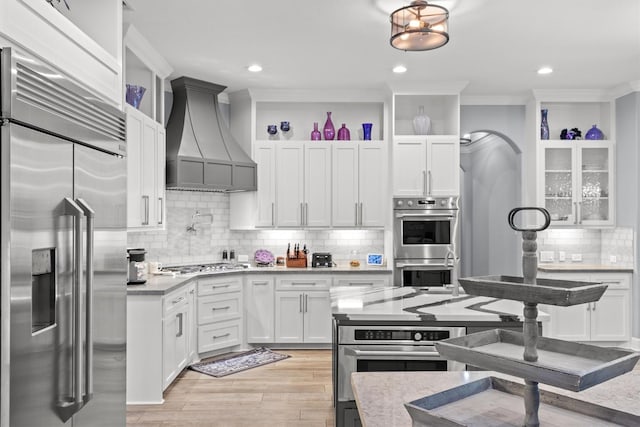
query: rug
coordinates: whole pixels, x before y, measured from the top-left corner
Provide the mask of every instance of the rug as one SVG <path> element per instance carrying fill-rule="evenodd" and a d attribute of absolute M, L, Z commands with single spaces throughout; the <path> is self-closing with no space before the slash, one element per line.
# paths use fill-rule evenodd
<path fill-rule="evenodd" d="M 264 347 L 259 347 L 246 352 L 230 355 L 213 361 L 196 363 L 189 366 L 190 369 L 209 375 L 216 377 L 223 377 L 235 373 L 281 360 L 291 357 L 288 355 L 274 352 L 269 349 Z"/>

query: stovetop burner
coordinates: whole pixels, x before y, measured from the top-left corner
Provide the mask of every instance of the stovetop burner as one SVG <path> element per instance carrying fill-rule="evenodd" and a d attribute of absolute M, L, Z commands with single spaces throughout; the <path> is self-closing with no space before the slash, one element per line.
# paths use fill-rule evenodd
<path fill-rule="evenodd" d="M 247 268 L 247 265 L 238 264 L 234 264 L 221 262 L 219 263 L 202 264 L 196 265 L 180 266 L 166 267 L 162 269 L 162 271 L 175 273 L 182 274 L 188 274 L 208 272 L 213 272 L 228 271 L 241 270 Z"/>

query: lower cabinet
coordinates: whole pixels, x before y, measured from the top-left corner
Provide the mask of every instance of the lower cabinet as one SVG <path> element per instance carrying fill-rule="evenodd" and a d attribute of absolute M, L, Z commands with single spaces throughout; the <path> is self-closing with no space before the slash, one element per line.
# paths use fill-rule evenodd
<path fill-rule="evenodd" d="M 192 350 L 194 339 L 193 333 L 194 327 L 194 315 L 195 311 L 194 306 L 194 285 L 192 284 L 186 287 L 165 296 L 164 306 L 163 329 L 163 389 L 167 387 L 187 365 L 191 362 L 194 355 Z"/>
<path fill-rule="evenodd" d="M 331 277 L 327 276 L 319 277 L 292 277 L 287 274 L 286 278 L 277 277 L 275 287 L 275 342 L 282 343 L 330 343 L 332 338 L 332 320 L 330 294 Z"/>
<path fill-rule="evenodd" d="M 198 279 L 197 287 L 198 307 L 198 320 L 197 324 L 198 336 L 198 353 L 201 354 L 238 345 L 242 343 L 242 315 L 243 311 L 242 292 L 242 277 L 229 276 L 219 278 L 209 277 Z"/>
<path fill-rule="evenodd" d="M 544 305 L 539 308 L 551 315 L 548 335 L 552 338 L 573 341 L 620 342 L 629 340 L 631 336 L 631 274 L 623 273 L 593 273 L 587 274 L 565 273 L 545 273 L 539 277 L 567 280 L 602 282 L 609 286 L 599 301 L 567 307 Z"/>
<path fill-rule="evenodd" d="M 245 284 L 245 313 L 246 337 L 248 343 L 271 343 L 275 342 L 275 281 L 274 276 L 249 276 Z"/>

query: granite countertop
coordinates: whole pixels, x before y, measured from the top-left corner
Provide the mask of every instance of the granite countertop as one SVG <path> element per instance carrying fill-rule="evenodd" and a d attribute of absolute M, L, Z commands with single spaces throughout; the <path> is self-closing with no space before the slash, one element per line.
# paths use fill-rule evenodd
<path fill-rule="evenodd" d="M 332 314 L 336 320 L 363 321 L 367 320 L 384 321 L 452 321 L 490 322 L 511 321 L 523 321 L 523 303 L 516 301 L 469 295 L 462 293 L 457 297 L 449 293 L 429 293 L 416 288 L 404 287 L 377 288 L 373 289 L 355 286 L 335 287 L 331 289 Z M 551 317 L 546 313 L 539 311 L 538 320 L 546 323 Z"/>
<path fill-rule="evenodd" d="M 411 417 L 404 407 L 404 403 L 430 395 L 491 375 L 505 378 L 518 383 L 523 383 L 522 379 L 494 372 L 484 371 L 460 372 L 357 372 L 352 374 L 351 382 L 363 427 L 411 427 Z M 580 392 L 572 392 L 541 384 L 540 388 L 588 402 L 635 414 L 640 416 L 640 370 L 635 370 Z M 524 418 L 524 402 L 521 410 Z"/>
<path fill-rule="evenodd" d="M 632 273 L 634 269 L 629 266 L 616 265 L 612 264 L 607 265 L 603 264 L 595 264 L 573 263 L 567 262 L 569 263 L 538 263 L 538 271 L 559 272 L 617 272 Z"/>
<path fill-rule="evenodd" d="M 132 284 L 127 286 L 127 295 L 162 295 L 170 292 L 188 283 L 201 277 L 221 277 L 231 275 L 256 274 L 370 274 L 384 274 L 389 275 L 393 272 L 386 267 L 370 266 L 351 267 L 347 265 L 339 265 L 329 268 L 288 268 L 284 266 L 264 267 L 258 267 L 252 266 L 243 269 L 204 273 L 182 274 L 149 274 L 145 284 Z"/>

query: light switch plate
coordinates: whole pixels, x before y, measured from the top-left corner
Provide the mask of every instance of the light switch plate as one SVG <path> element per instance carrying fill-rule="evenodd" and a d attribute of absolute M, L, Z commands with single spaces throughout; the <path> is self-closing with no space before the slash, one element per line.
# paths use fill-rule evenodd
<path fill-rule="evenodd" d="M 543 262 L 553 262 L 554 260 L 554 252 L 552 251 L 540 251 L 540 261 Z"/>
<path fill-rule="evenodd" d="M 559 251 L 558 256 L 558 258 L 560 262 L 564 262 L 566 259 L 566 255 L 565 251 Z"/>
<path fill-rule="evenodd" d="M 580 253 L 573 253 L 575 254 L 571 254 L 571 261 L 576 262 L 582 262 L 582 254 Z"/>

